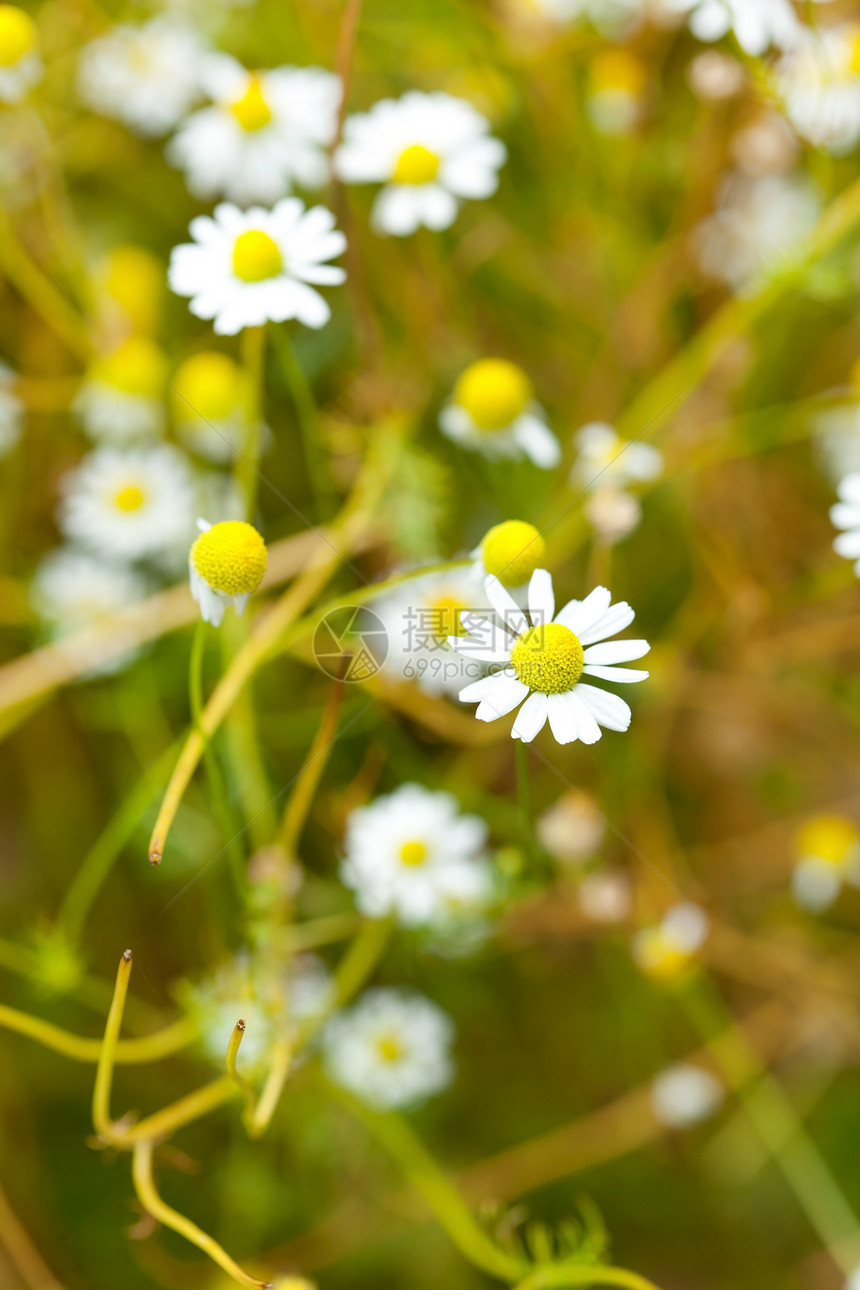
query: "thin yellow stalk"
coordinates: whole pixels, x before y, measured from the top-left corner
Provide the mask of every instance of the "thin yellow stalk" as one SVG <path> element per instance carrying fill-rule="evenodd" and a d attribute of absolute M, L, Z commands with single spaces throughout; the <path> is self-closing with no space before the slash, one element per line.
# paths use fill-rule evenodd
<path fill-rule="evenodd" d="M 623 1268 L 601 1265 L 579 1265 L 569 1266 L 560 1265 L 540 1268 L 521 1281 L 515 1290 L 553 1290 L 571 1286 L 609 1286 L 624 1287 L 628 1290 L 658 1290 L 657 1286 L 645 1277 Z"/>
<path fill-rule="evenodd" d="M 262 1090 L 255 1110 L 249 1124 L 249 1135 L 254 1138 L 262 1136 L 268 1127 L 275 1112 L 291 1066 L 291 1044 L 285 1039 L 275 1044 L 275 1052 L 267 1078 Z"/>
<path fill-rule="evenodd" d="M 0 1188 L 0 1243 L 7 1252 L 14 1267 L 29 1290 L 63 1290 L 63 1287 L 45 1263 L 30 1236 L 23 1226 L 10 1206 L 2 1188 Z"/>
<path fill-rule="evenodd" d="M 93 1121 L 97 1134 L 106 1140 L 111 1139 L 113 1128 L 110 1113 L 110 1104 L 114 1062 L 132 965 L 132 952 L 128 948 L 123 954 L 119 964 L 113 996 L 105 1028 L 104 1036 L 99 1056 L 93 1095 L 92 1110 Z"/>
<path fill-rule="evenodd" d="M 291 791 L 283 814 L 278 841 L 290 857 L 294 854 L 298 840 L 334 740 L 344 689 L 344 681 L 336 681 L 331 691 L 321 722 Z"/>
<path fill-rule="evenodd" d="M 0 1005 L 0 1027 L 26 1036 L 75 1061 L 97 1063 L 103 1048 L 103 1041 L 75 1035 L 39 1018 L 4 1005 Z M 141 1064 L 158 1060 L 189 1045 L 196 1037 L 196 1026 L 188 1019 L 182 1019 L 159 1031 L 137 1039 L 119 1040 L 116 1045 L 114 1058 L 115 1064 Z"/>
<path fill-rule="evenodd" d="M 115 1125 L 110 1135 L 111 1144 L 120 1148 L 129 1149 L 146 1140 L 162 1140 L 185 1125 L 204 1116 L 233 1099 L 239 1091 L 233 1080 L 225 1075 L 185 1096 L 127 1129 L 118 1129 Z"/>
<path fill-rule="evenodd" d="M 236 1023 L 229 1039 L 225 1060 L 227 1073 L 241 1091 L 246 1103 L 246 1115 L 250 1117 L 254 1114 L 255 1098 L 253 1090 L 248 1082 L 237 1070 L 236 1060 L 246 1027 L 245 1019 L 239 1018 Z"/>

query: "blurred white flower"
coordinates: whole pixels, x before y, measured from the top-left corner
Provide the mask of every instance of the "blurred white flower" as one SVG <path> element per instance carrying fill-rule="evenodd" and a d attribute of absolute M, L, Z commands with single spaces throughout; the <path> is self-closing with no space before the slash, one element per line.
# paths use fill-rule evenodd
<path fill-rule="evenodd" d="M 197 520 L 199 535 L 192 545 L 189 555 L 189 576 L 191 595 L 200 607 L 202 619 L 216 627 L 220 626 L 227 607 L 231 603 L 238 615 L 243 614 L 251 594 L 257 589 L 267 567 L 267 549 L 261 534 L 252 525 L 240 520 L 225 520 L 213 525 L 202 519 Z"/>
<path fill-rule="evenodd" d="M 860 832 L 854 822 L 842 816 L 819 816 L 808 820 L 799 831 L 795 847 L 798 858 L 792 874 L 792 891 L 797 905 L 811 913 L 822 913 L 834 903 L 845 883 L 860 887 Z"/>
<path fill-rule="evenodd" d="M 698 1066 L 682 1062 L 668 1067 L 654 1079 L 651 1089 L 651 1103 L 655 1117 L 664 1127 L 676 1129 L 685 1128 L 709 1118 L 719 1108 L 724 1096 L 722 1086 L 714 1075 Z"/>
<path fill-rule="evenodd" d="M 4 364 L 0 363 L 0 457 L 4 456 L 16 446 L 20 438 L 24 414 L 24 406 L 15 389 L 16 379 L 14 372 Z"/>
<path fill-rule="evenodd" d="M 855 398 L 816 414 L 813 421 L 816 448 L 825 470 L 833 483 L 837 484 L 847 475 L 860 472 L 860 401 L 855 394 Z"/>
<path fill-rule="evenodd" d="M 767 110 L 739 130 L 732 142 L 732 155 L 738 167 L 744 173 L 752 176 L 783 173 L 792 168 L 797 159 L 799 148 L 797 136 L 784 117 L 773 111 Z"/>
<path fill-rule="evenodd" d="M 452 225 L 462 200 L 487 198 L 498 188 L 497 172 L 506 159 L 505 145 L 489 135 L 489 122 L 468 102 L 444 93 L 409 92 L 398 98 L 378 101 L 369 112 L 348 117 L 344 126 L 343 141 L 335 153 L 335 171 L 346 183 L 380 183 L 384 186 L 374 202 L 372 219 L 377 231 L 398 236 L 410 235 L 422 225 L 439 231 Z"/>
<path fill-rule="evenodd" d="M 215 333 L 232 335 L 247 327 L 263 325 L 267 320 L 281 322 L 294 318 L 311 328 L 321 328 L 332 315 L 328 304 L 310 284 L 335 285 L 345 281 L 344 269 L 324 262 L 343 253 L 347 240 L 334 226 L 334 215 L 321 205 L 307 210 L 299 198 L 285 198 L 270 211 L 254 206 L 245 213 L 233 204 L 221 203 L 215 208 L 214 217 L 200 216 L 191 221 L 190 231 L 195 242 L 175 247 L 171 253 L 168 275 L 169 286 L 179 295 L 191 297 L 190 311 L 199 318 L 212 319 Z"/>
<path fill-rule="evenodd" d="M 480 675 L 484 668 L 459 657 L 449 646 L 448 637 L 465 632 L 461 614 L 483 609 L 487 604 L 481 581 L 472 568 L 466 567 L 410 577 L 374 603 L 374 609 L 383 623 L 387 638 L 387 653 L 381 669 L 391 681 L 415 681 L 428 694 L 456 693 L 468 681 Z"/>
<path fill-rule="evenodd" d="M 826 28 L 804 28 L 801 40 L 781 58 L 776 68 L 776 88 L 789 120 L 800 135 L 815 145 L 839 154 L 851 151 L 860 137 L 860 67 L 856 58 L 860 29 L 857 25 L 840 25 Z"/>
<path fill-rule="evenodd" d="M 58 637 L 94 626 L 102 620 L 142 599 L 146 593 L 146 583 L 139 573 L 124 566 L 113 563 L 110 558 L 99 557 L 68 547 L 60 547 L 48 553 L 39 564 L 31 584 L 31 601 L 38 615 L 50 626 L 52 635 Z"/>
<path fill-rule="evenodd" d="M 840 500 L 830 508 L 830 517 L 835 527 L 844 530 L 833 540 L 833 548 L 837 554 L 855 561 L 855 572 L 860 578 L 860 473 L 851 473 L 841 480 L 836 490 Z"/>
<path fill-rule="evenodd" d="M 186 115 L 199 95 L 199 81 L 202 47 L 194 29 L 167 16 L 157 16 L 141 26 L 121 24 L 86 45 L 81 53 L 78 72 L 78 91 L 83 101 L 95 112 L 122 122 L 144 137 L 158 137 L 167 133 Z"/>
<path fill-rule="evenodd" d="M 611 47 L 594 56 L 589 66 L 588 89 L 586 99 L 586 110 L 597 132 L 610 136 L 628 133 L 640 118 L 647 82 L 647 72 L 643 63 L 624 48 Z"/>
<path fill-rule="evenodd" d="M 181 363 L 171 379 L 171 405 L 174 424 L 186 447 L 212 461 L 220 463 L 231 462 L 244 444 L 250 395 L 247 371 L 227 355 L 207 350 L 194 354 Z"/>
<path fill-rule="evenodd" d="M 631 884 L 627 875 L 617 870 L 605 869 L 586 875 L 578 889 L 578 898 L 580 907 L 584 915 L 597 923 L 610 925 L 622 922 L 629 918 L 632 910 L 633 898 Z"/>
<path fill-rule="evenodd" d="M 477 816 L 460 814 L 458 802 L 450 793 L 430 791 L 417 784 L 406 784 L 391 793 L 353 811 L 348 818 L 341 872 L 342 882 L 355 892 L 359 910 L 372 918 L 393 914 L 406 926 L 449 921 L 456 913 L 483 912 L 492 894 L 491 873 L 485 855 L 488 830 L 484 821 Z"/>
<path fill-rule="evenodd" d="M 663 460 L 659 451 L 650 444 L 634 440 L 623 440 L 612 426 L 601 422 L 587 424 L 577 431 L 573 439 L 578 453 L 569 478 L 572 487 L 597 489 L 610 484 L 620 488 L 639 483 L 652 482 L 662 473 Z"/>
<path fill-rule="evenodd" d="M 82 544 L 98 556 L 122 561 L 162 555 L 185 539 L 193 520 L 194 488 L 187 461 L 177 450 L 166 444 L 152 447 L 123 450 L 111 447 L 101 447 L 85 458 L 77 469 L 64 477 L 61 486 L 64 494 L 59 511 L 59 524 L 66 537 Z"/>
<path fill-rule="evenodd" d="M 763 279 L 791 265 L 801 256 L 806 238 L 816 225 L 821 209 L 820 195 L 810 181 L 801 174 L 751 176 L 732 174 L 724 181 L 719 192 L 717 210 L 699 225 L 694 236 L 700 263 L 706 273 L 723 281 L 737 292 L 744 293 L 756 289 Z"/>
<path fill-rule="evenodd" d="M 596 855 L 602 845 L 605 829 L 604 820 L 597 808 L 589 799 L 577 792 L 568 792 L 539 816 L 536 822 L 536 830 L 541 843 L 554 858 L 568 864 L 578 865 Z"/>
<path fill-rule="evenodd" d="M 736 60 L 716 50 L 708 49 L 693 58 L 687 68 L 687 79 L 693 91 L 703 99 L 717 101 L 731 97 L 740 92 L 746 82 L 746 76 L 743 66 Z"/>
<path fill-rule="evenodd" d="M 503 666 L 501 670 L 466 687 L 459 695 L 462 702 L 478 703 L 476 718 L 492 722 L 522 704 L 511 731 L 512 737 L 530 743 L 548 721 L 555 740 L 562 745 L 578 739 L 589 745 L 601 739 L 601 726 L 621 732 L 630 727 L 631 708 L 616 695 L 581 681 L 583 675 L 611 682 L 631 683 L 646 679 L 648 672 L 613 665 L 641 658 L 651 648 L 645 640 L 608 641 L 632 622 L 635 613 L 625 601 L 611 607 L 611 593 L 599 586 L 583 601 L 571 600 L 556 614 L 552 577 L 541 568 L 532 575 L 528 591 L 528 617 L 494 576 L 486 578 L 485 589 L 503 625 L 470 614 L 464 621 L 470 633 L 467 637 L 449 637 L 449 643 L 467 658 Z"/>
<path fill-rule="evenodd" d="M 444 434 L 462 447 L 480 452 L 489 458 L 515 459 L 525 457 L 542 469 L 551 469 L 559 464 L 562 447 L 546 423 L 543 409 L 535 399 L 530 379 L 520 367 L 506 360 L 493 358 L 476 361 L 465 369 L 457 381 L 451 399 L 440 411 L 439 424 Z"/>
<path fill-rule="evenodd" d="M 529 11 L 535 11 L 540 15 L 556 23 L 577 22 L 589 22 L 602 32 L 613 33 L 631 19 L 637 16 L 642 6 L 642 0 L 523 0 Z"/>
<path fill-rule="evenodd" d="M 707 938 L 709 927 L 709 920 L 703 909 L 691 903 L 675 904 L 665 914 L 659 924 L 640 930 L 634 938 L 632 948 L 634 959 L 642 971 L 658 980 L 668 980 L 674 978 L 686 968 Z"/>
<path fill-rule="evenodd" d="M 667 11 L 689 14 L 688 23 L 690 30 L 699 39 L 707 42 L 718 41 L 732 31 L 743 51 L 754 57 L 764 54 L 771 46 L 782 49 L 790 48 L 799 39 L 802 29 L 798 18 L 789 0 L 659 0 Z"/>
<path fill-rule="evenodd" d="M 450 1051 L 455 1029 L 447 1015 L 429 1000 L 414 992 L 388 988 L 378 988 L 366 992 L 354 1007 L 335 1016 L 324 1032 L 324 1059 L 330 1078 L 378 1109 L 408 1107 L 444 1090 L 454 1077 Z"/>
<path fill-rule="evenodd" d="M 98 441 L 125 442 L 135 438 L 158 436 L 164 431 L 167 360 L 162 350 L 145 336 L 131 335 L 111 353 L 94 361 L 89 368 L 73 404 L 73 409 L 91 438 Z"/>
<path fill-rule="evenodd" d="M 28 91 L 41 77 L 43 69 L 37 30 L 32 18 L 22 8 L 9 4 L 0 4 L 0 103 L 16 103 L 23 99 Z"/>
<path fill-rule="evenodd" d="M 319 189 L 328 179 L 329 167 L 326 150 L 335 137 L 341 88 L 338 77 L 320 68 L 285 67 L 252 73 L 227 54 L 214 54 L 202 61 L 200 80 L 203 90 L 214 103 L 197 111 L 181 123 L 167 150 L 168 161 L 184 170 L 190 191 L 200 199 L 223 196 L 243 205 L 253 202 L 271 204 L 288 194 L 295 185 Z"/>
<path fill-rule="evenodd" d="M 638 498 L 610 484 L 590 493 L 584 505 L 584 515 L 598 538 L 603 542 L 610 545 L 623 539 L 637 528 L 642 518 L 642 507 Z"/>

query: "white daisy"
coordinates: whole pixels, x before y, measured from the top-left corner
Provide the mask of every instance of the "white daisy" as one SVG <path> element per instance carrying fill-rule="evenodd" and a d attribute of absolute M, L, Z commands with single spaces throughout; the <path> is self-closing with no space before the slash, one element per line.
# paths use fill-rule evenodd
<path fill-rule="evenodd" d="M 90 367 L 73 404 L 73 408 L 91 439 L 112 442 L 124 442 L 137 438 L 161 435 L 165 425 L 165 395 L 167 372 L 167 360 L 162 350 L 144 335 L 131 335 L 110 354 L 96 360 Z"/>
<path fill-rule="evenodd" d="M 59 524 L 66 537 L 80 543 L 98 555 L 121 560 L 131 560 L 164 554 L 185 538 L 193 522 L 193 481 L 185 457 L 167 444 L 152 447 L 123 450 L 112 447 L 99 447 L 62 481 L 63 498 L 59 513 Z"/>
<path fill-rule="evenodd" d="M 19 7 L 8 4 L 0 4 L 0 102 L 16 103 L 23 99 L 29 89 L 42 77 L 42 66 L 37 29 L 31 17 Z"/>
<path fill-rule="evenodd" d="M 155 138 L 168 133 L 188 112 L 199 95 L 199 75 L 202 50 L 194 30 L 166 16 L 157 16 L 141 26 L 118 25 L 85 46 L 81 54 L 78 72 L 78 91 L 83 101 L 95 112 L 123 123 L 142 136 Z"/>
<path fill-rule="evenodd" d="M 860 886 L 860 832 L 854 822 L 842 816 L 820 816 L 808 820 L 799 831 L 796 841 L 797 860 L 792 876 L 792 892 L 798 906 L 810 913 L 821 913 L 831 906 L 839 895 L 844 884 Z"/>
<path fill-rule="evenodd" d="M 17 444 L 20 438 L 24 412 L 24 406 L 15 389 L 16 377 L 12 370 L 0 362 L 0 458 L 10 452 Z"/>
<path fill-rule="evenodd" d="M 216 627 L 220 626 L 227 606 L 232 603 L 237 614 L 243 614 L 249 598 L 258 586 L 267 568 L 267 549 L 262 537 L 252 525 L 240 520 L 228 520 L 212 525 L 201 519 L 197 521 L 200 534 L 193 544 L 189 554 L 189 578 L 192 597 L 199 605 L 203 619 Z"/>
<path fill-rule="evenodd" d="M 695 245 L 701 266 L 705 272 L 723 281 L 736 292 L 745 293 L 756 290 L 769 277 L 792 266 L 802 257 L 806 239 L 817 223 L 821 209 L 821 198 L 813 184 L 802 174 L 751 176 L 733 173 L 721 184 L 716 212 L 701 223 L 695 233 Z"/>
<path fill-rule="evenodd" d="M 830 508 L 830 517 L 835 527 L 844 530 L 834 539 L 833 548 L 839 555 L 855 561 L 855 572 L 860 578 L 860 473 L 851 473 L 844 477 L 836 489 L 840 501 Z"/>
<path fill-rule="evenodd" d="M 622 540 L 637 528 L 642 518 L 642 507 L 638 498 L 618 487 L 608 484 L 590 492 L 583 508 L 585 517 L 597 537 L 603 542 L 610 545 Z"/>
<path fill-rule="evenodd" d="M 632 949 L 634 959 L 642 971 L 658 980 L 672 980 L 685 971 L 707 938 L 710 921 L 702 908 L 688 902 L 674 905 L 664 915 L 659 924 L 639 930 L 634 939 Z"/>
<path fill-rule="evenodd" d="M 408 1107 L 444 1090 L 453 1078 L 453 1066 L 450 1053 L 455 1029 L 448 1016 L 429 1000 L 414 992 L 387 988 L 378 988 L 366 992 L 353 1008 L 334 1017 L 324 1032 L 324 1059 L 330 1078 L 378 1109 Z"/>
<path fill-rule="evenodd" d="M 860 68 L 857 53 L 860 42 L 860 27 L 854 24 L 815 29 L 804 28 L 801 40 L 781 58 L 776 68 L 776 87 L 789 120 L 800 135 L 813 144 L 839 154 L 851 151 L 860 137 Z"/>
<path fill-rule="evenodd" d="M 781 49 L 787 49 L 794 45 L 800 37 L 802 27 L 789 0 L 660 0 L 666 11 L 689 14 L 688 25 L 693 34 L 702 41 L 711 42 L 719 40 L 731 32 L 745 52 L 752 56 L 761 56 L 772 46 Z"/>
<path fill-rule="evenodd" d="M 404 784 L 395 791 L 349 813 L 340 879 L 355 892 L 360 911 L 373 918 L 395 914 L 404 925 L 426 924 L 445 917 L 453 901 L 473 904 L 488 888 L 488 868 L 484 853 L 488 831 L 485 822 L 476 816 L 460 814 L 457 801 L 450 793 L 430 791 L 417 784 Z"/>
<path fill-rule="evenodd" d="M 147 590 L 146 582 L 139 573 L 105 559 L 67 547 L 61 547 L 48 553 L 39 564 L 31 585 L 31 599 L 36 612 L 50 626 L 52 635 L 58 637 L 90 627 L 143 598 Z"/>
<path fill-rule="evenodd" d="M 857 365 L 851 377 L 854 397 L 848 401 L 829 408 L 812 418 L 817 453 L 828 476 L 834 484 L 838 484 L 845 476 L 860 472 L 860 393 L 857 382 L 860 377 L 860 365 Z"/>
<path fill-rule="evenodd" d="M 244 444 L 247 434 L 247 412 L 250 402 L 250 394 L 247 371 L 228 356 L 215 351 L 200 351 L 182 362 L 171 379 L 171 402 L 174 424 L 185 446 L 212 461 L 220 463 L 231 462 Z"/>
<path fill-rule="evenodd" d="M 714 1075 L 698 1066 L 689 1063 L 681 1062 L 667 1068 L 655 1077 L 651 1087 L 651 1102 L 653 1113 L 660 1124 L 667 1128 L 682 1129 L 705 1120 L 715 1113 L 723 1099 L 723 1088 Z"/>
<path fill-rule="evenodd" d="M 555 740 L 563 745 L 578 739 L 589 745 L 601 738 L 601 726 L 618 731 L 627 730 L 631 719 L 630 707 L 620 697 L 582 681 L 583 675 L 611 682 L 636 682 L 647 678 L 648 672 L 614 666 L 640 658 L 651 649 L 646 640 L 608 641 L 632 622 L 635 614 L 626 601 L 611 606 L 611 593 L 600 586 L 582 601 L 571 600 L 556 614 L 552 578 L 548 571 L 540 569 L 533 574 L 528 588 L 528 617 L 496 578 L 487 577 L 485 589 L 504 626 L 470 614 L 465 621 L 470 633 L 467 637 L 450 636 L 449 643 L 466 657 L 501 666 L 501 670 L 466 687 L 459 695 L 462 702 L 477 703 L 477 719 L 491 722 L 523 704 L 512 726 L 512 737 L 530 743 L 548 721 Z"/>
<path fill-rule="evenodd" d="M 377 102 L 367 113 L 350 116 L 345 122 L 343 140 L 335 155 L 336 174 L 347 183 L 380 183 L 384 186 L 374 202 L 372 220 L 378 231 L 398 236 L 410 235 L 423 225 L 436 231 L 452 225 L 462 200 L 488 198 L 498 186 L 497 171 L 507 158 L 504 144 L 489 135 L 489 122 L 468 102 L 441 92 L 429 93 L 410 91 L 397 100 L 387 99 Z"/>
<path fill-rule="evenodd" d="M 633 905 L 633 894 L 630 879 L 625 873 L 611 869 L 600 869 L 585 876 L 578 888 L 577 895 L 580 908 L 586 917 L 597 923 L 610 925 L 623 922 L 629 918 Z"/>
<path fill-rule="evenodd" d="M 195 241 L 172 249 L 167 279 L 176 294 L 192 297 L 189 308 L 198 318 L 213 319 L 215 333 L 231 335 L 246 327 L 263 325 L 268 319 L 279 323 L 293 318 L 312 328 L 320 328 L 329 320 L 331 311 L 325 299 L 308 284 L 335 285 L 345 281 L 344 269 L 324 262 L 343 253 L 347 241 L 334 226 L 334 216 L 321 205 L 307 211 L 299 198 L 285 198 L 269 212 L 255 206 L 245 213 L 229 202 L 216 206 L 213 217 L 200 216 L 191 221 L 190 232 Z"/>
<path fill-rule="evenodd" d="M 641 0 L 524 0 L 527 9 L 557 23 L 578 21 L 591 23 L 602 32 L 612 33 L 638 14 L 641 7 Z"/>
<path fill-rule="evenodd" d="M 595 490 L 611 484 L 619 489 L 634 484 L 653 482 L 663 471 L 663 459 L 658 450 L 651 445 L 640 441 L 624 441 L 610 424 L 599 422 L 586 424 L 575 433 L 574 440 L 577 450 L 577 457 L 571 472 L 571 486 Z"/>
<path fill-rule="evenodd" d="M 461 615 L 488 606 L 481 582 L 472 568 L 457 568 L 411 577 L 374 603 L 374 608 L 385 628 L 388 649 L 381 669 L 392 682 L 415 681 L 427 694 L 455 694 L 467 681 L 476 679 L 484 669 L 475 662 L 460 658 L 448 645 L 449 636 L 465 630 Z"/>
<path fill-rule="evenodd" d="M 543 409 L 535 399 L 531 383 L 524 371 L 512 362 L 496 358 L 477 361 L 466 368 L 457 381 L 451 399 L 441 410 L 439 424 L 443 433 L 462 447 L 480 452 L 489 458 L 515 459 L 525 457 L 544 470 L 557 466 L 561 457 L 561 446 L 546 423 Z"/>
<path fill-rule="evenodd" d="M 190 191 L 201 199 L 224 196 L 243 205 L 253 202 L 272 204 L 289 193 L 294 184 L 309 188 L 321 188 L 329 176 L 327 149 L 335 138 L 341 90 L 339 78 L 324 69 L 287 67 L 252 73 L 227 54 L 216 54 L 203 61 L 200 85 L 213 103 L 185 119 L 166 149 L 169 162 L 184 170 Z"/>
<path fill-rule="evenodd" d="M 604 839 L 605 827 L 602 815 L 593 803 L 576 792 L 568 792 L 539 816 L 536 822 L 536 830 L 540 841 L 553 858 L 574 869 L 579 869 L 598 854 Z"/>

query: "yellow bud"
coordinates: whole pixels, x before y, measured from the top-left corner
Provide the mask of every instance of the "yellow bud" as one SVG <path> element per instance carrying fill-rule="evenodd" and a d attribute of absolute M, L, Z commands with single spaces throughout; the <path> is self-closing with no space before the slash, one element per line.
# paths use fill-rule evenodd
<path fill-rule="evenodd" d="M 262 536 L 253 526 L 242 521 L 226 521 L 214 525 L 199 536 L 192 546 L 190 557 L 195 569 L 210 587 L 227 595 L 249 594 L 257 588 L 267 568 L 267 551 Z"/>
<path fill-rule="evenodd" d="M 157 326 L 165 279 L 164 265 L 156 255 L 142 247 L 131 245 L 122 245 L 114 248 L 108 255 L 103 270 L 104 287 L 108 294 L 120 307 L 128 318 L 134 330 L 152 335 Z"/>
<path fill-rule="evenodd" d="M 145 336 L 132 335 L 108 356 L 97 361 L 93 369 L 94 377 L 128 394 L 149 398 L 159 398 L 163 394 L 167 375 L 167 360 L 162 350 Z"/>
<path fill-rule="evenodd" d="M 482 560 L 487 573 L 495 575 L 505 586 L 520 586 L 528 581 L 535 569 L 544 566 L 546 551 L 545 541 L 537 529 L 527 522 L 512 520 L 496 525 L 487 532 L 481 543 Z"/>
<path fill-rule="evenodd" d="M 173 379 L 173 401 L 175 418 L 180 422 L 187 421 L 198 415 L 209 421 L 221 421 L 230 417 L 241 403 L 244 383 L 244 370 L 229 356 L 213 351 L 204 351 L 187 358 L 175 372 Z"/>
<path fill-rule="evenodd" d="M 532 388 L 529 379 L 520 367 L 506 360 L 493 358 L 480 360 L 472 364 L 461 375 L 454 389 L 454 401 L 465 409 L 478 427 L 485 430 L 498 430 L 511 425 L 522 413 L 532 399 Z"/>
<path fill-rule="evenodd" d="M 29 53 L 35 50 L 38 40 L 36 27 L 29 15 L 16 6 L 0 4 L 0 67 L 10 67 L 15 65 Z"/>
<path fill-rule="evenodd" d="M 796 839 L 796 850 L 801 857 L 814 857 L 841 867 L 860 843 L 857 826 L 845 817 L 824 815 L 808 819 L 798 831 Z"/>

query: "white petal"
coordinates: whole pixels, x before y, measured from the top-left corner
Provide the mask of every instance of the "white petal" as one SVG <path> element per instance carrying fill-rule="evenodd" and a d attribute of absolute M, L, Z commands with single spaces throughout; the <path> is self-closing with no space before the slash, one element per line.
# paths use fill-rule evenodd
<path fill-rule="evenodd" d="M 635 616 L 634 612 L 627 602 L 620 602 L 611 607 L 594 623 L 585 631 L 579 633 L 579 638 L 582 645 L 586 646 L 610 637 L 623 630 L 631 624 Z"/>
<path fill-rule="evenodd" d="M 833 541 L 833 549 L 840 555 L 846 558 L 853 559 L 860 557 L 860 528 L 838 534 Z"/>
<path fill-rule="evenodd" d="M 505 649 L 493 649 L 471 641 L 469 637 L 449 636 L 447 642 L 458 654 L 476 661 L 491 663 L 510 663 L 511 652 L 509 647 Z"/>
<path fill-rule="evenodd" d="M 528 595 L 528 605 L 530 617 L 534 625 L 552 623 L 555 609 L 555 603 L 553 585 L 551 574 L 546 569 L 535 569 L 529 582 Z"/>
<path fill-rule="evenodd" d="M 626 731 L 629 727 L 632 715 L 629 705 L 622 699 L 613 693 L 580 682 L 576 687 L 576 694 L 601 726 L 620 732 Z"/>
<path fill-rule="evenodd" d="M 860 528 L 860 507 L 846 503 L 837 503 L 830 507 L 830 518 L 835 527 L 842 529 Z"/>
<path fill-rule="evenodd" d="M 611 593 L 605 587 L 597 587 L 582 601 L 570 600 L 557 615 L 555 621 L 567 626 L 582 640 L 583 635 L 604 615 L 611 603 Z"/>
<path fill-rule="evenodd" d="M 488 575 L 484 582 L 485 590 L 490 602 L 501 618 L 506 627 L 512 632 L 519 635 L 528 629 L 529 625 L 527 618 L 510 594 L 495 575 Z"/>
<path fill-rule="evenodd" d="M 559 744 L 565 744 L 573 742 L 578 738 L 578 725 L 575 711 L 567 704 L 565 694 L 553 694 L 548 696 L 548 717 L 551 730 L 554 737 Z"/>
<path fill-rule="evenodd" d="M 528 694 L 528 686 L 515 677 L 510 677 L 500 674 L 492 679 L 500 682 L 492 692 L 479 704 L 475 714 L 479 721 L 491 721 L 507 714 L 525 700 Z"/>
<path fill-rule="evenodd" d="M 562 454 L 561 445 L 544 421 L 532 414 L 524 413 L 514 424 L 512 428 L 513 438 L 526 456 L 537 466 L 542 469 L 551 469 L 558 465 Z"/>
<path fill-rule="evenodd" d="M 640 640 L 609 641 L 591 646 L 584 651 L 584 659 L 586 664 L 612 664 L 631 661 L 641 658 L 651 650 L 648 641 Z"/>
<path fill-rule="evenodd" d="M 844 477 L 837 488 L 837 493 L 842 501 L 860 507 L 860 472 L 854 472 Z"/>
<path fill-rule="evenodd" d="M 524 742 L 531 742 L 543 727 L 547 720 L 548 704 L 548 697 L 545 693 L 536 691 L 530 695 L 520 709 L 512 729 L 512 737 L 520 739 Z"/>
<path fill-rule="evenodd" d="M 647 679 L 649 675 L 648 671 L 607 666 L 586 665 L 583 669 L 583 673 L 607 681 L 622 683 L 633 683 Z"/>

